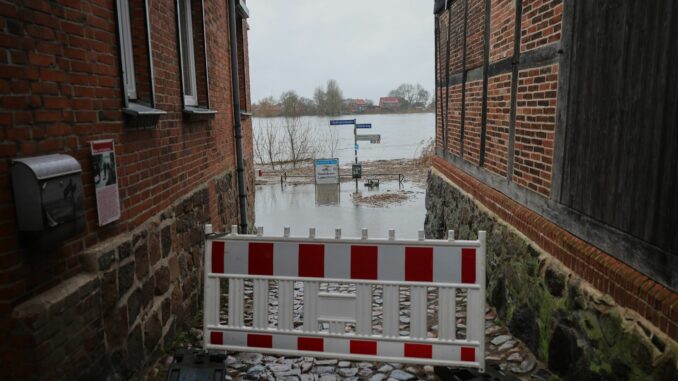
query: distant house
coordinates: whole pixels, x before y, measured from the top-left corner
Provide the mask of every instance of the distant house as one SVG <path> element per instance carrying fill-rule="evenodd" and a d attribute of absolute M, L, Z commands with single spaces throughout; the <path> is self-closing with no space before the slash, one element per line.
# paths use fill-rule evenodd
<path fill-rule="evenodd" d="M 380 99 L 379 106 L 381 109 L 388 110 L 397 110 L 401 108 L 401 99 L 397 97 L 381 97 Z"/>
<path fill-rule="evenodd" d="M 367 100 L 363 99 L 346 99 L 344 102 L 345 108 L 346 106 L 346 111 L 350 113 L 359 113 L 363 112 L 367 110 L 369 106 L 369 102 Z"/>

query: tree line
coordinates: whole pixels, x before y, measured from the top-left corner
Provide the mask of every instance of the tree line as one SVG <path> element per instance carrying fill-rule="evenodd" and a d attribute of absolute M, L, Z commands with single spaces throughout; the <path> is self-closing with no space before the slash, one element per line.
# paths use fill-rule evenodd
<path fill-rule="evenodd" d="M 342 90 L 336 80 L 330 80 L 324 85 L 318 86 L 315 90 L 312 99 L 301 96 L 294 90 L 289 90 L 282 93 L 278 99 L 272 96 L 265 97 L 253 104 L 254 115 L 264 117 L 272 116 L 295 117 L 310 115 L 333 116 L 354 112 L 367 112 L 382 111 L 370 100 L 365 100 L 359 109 L 355 108 L 354 100 L 348 100 L 344 98 Z M 389 111 L 403 111 L 427 109 L 431 108 L 433 104 L 430 93 L 419 84 L 415 85 L 404 83 L 389 92 L 387 96 L 399 99 L 399 104 L 396 109 L 390 108 Z"/>

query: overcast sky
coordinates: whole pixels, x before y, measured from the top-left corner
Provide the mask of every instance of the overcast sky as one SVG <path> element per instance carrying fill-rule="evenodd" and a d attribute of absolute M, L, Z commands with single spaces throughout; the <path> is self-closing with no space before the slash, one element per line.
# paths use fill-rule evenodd
<path fill-rule="evenodd" d="M 314 89 L 329 79 L 337 79 L 345 98 L 367 98 L 376 101 L 402 83 L 419 83 L 432 93 L 434 85 L 434 27 L 431 0 L 250 0 L 246 2 L 250 12 L 249 44 L 251 88 L 253 102 L 270 95 L 277 97 L 284 91 L 294 89 L 302 96 L 312 98 Z"/>

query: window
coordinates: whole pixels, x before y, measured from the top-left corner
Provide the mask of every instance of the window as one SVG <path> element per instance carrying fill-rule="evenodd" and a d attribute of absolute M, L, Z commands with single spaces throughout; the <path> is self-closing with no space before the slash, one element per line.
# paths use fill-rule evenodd
<path fill-rule="evenodd" d="M 166 112 L 154 109 L 155 105 L 152 59 L 150 39 L 150 31 L 148 25 L 148 7 L 147 0 L 117 0 L 117 10 L 120 51 L 121 73 L 123 85 L 124 105 L 122 112 L 127 116 L 129 126 L 150 126 L 156 124 L 160 116 Z"/>
<path fill-rule="evenodd" d="M 123 76 L 124 84 L 126 92 L 128 98 L 133 99 L 137 98 L 135 79 L 134 59 L 132 52 L 132 44 L 129 7 L 129 0 L 119 0 L 120 12 L 120 19 L 121 49 Z"/>
<path fill-rule="evenodd" d="M 209 118 L 217 112 L 210 110 L 208 80 L 208 72 L 204 18 L 204 7 L 203 0 L 177 0 L 177 14 L 179 54 L 179 60 L 181 71 L 181 80 L 183 97 L 184 115 L 192 119 L 200 119 Z"/>
<path fill-rule="evenodd" d="M 196 81 L 194 40 L 192 24 L 191 0 L 179 0 L 178 15 L 179 21 L 180 49 L 183 85 L 184 104 L 188 106 L 198 106 L 198 101 L 196 91 L 197 86 Z"/>
<path fill-rule="evenodd" d="M 251 108 L 247 84 L 248 76 L 247 43 L 247 32 L 249 29 L 249 25 L 247 21 L 249 17 L 249 11 L 244 1 L 245 0 L 238 0 L 237 4 L 236 27 L 237 37 L 238 71 L 238 77 L 240 92 L 240 103 L 241 109 L 240 113 L 242 118 L 249 118 L 252 114 L 248 111 Z"/>

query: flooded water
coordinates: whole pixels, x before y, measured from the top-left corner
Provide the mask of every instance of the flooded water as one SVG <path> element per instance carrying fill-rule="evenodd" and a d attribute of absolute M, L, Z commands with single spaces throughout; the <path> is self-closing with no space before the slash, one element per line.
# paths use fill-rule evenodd
<path fill-rule="evenodd" d="M 334 237 L 334 228 L 342 228 L 342 237 L 360 237 L 362 228 L 369 228 L 369 237 L 387 238 L 389 229 L 396 229 L 396 238 L 404 238 L 413 239 L 417 238 L 417 231 L 423 229 L 425 214 L 424 198 L 426 190 L 411 183 L 405 182 L 401 189 L 411 197 L 402 203 L 377 206 L 354 204 L 353 197 L 355 190 L 355 182 L 344 182 L 339 186 L 326 186 L 318 189 L 314 184 L 292 185 L 260 185 L 256 187 L 256 226 L 263 226 L 265 235 L 282 235 L 284 226 L 290 226 L 292 235 L 307 236 L 309 227 L 315 227 L 317 237 Z M 397 181 L 381 182 L 379 188 L 369 190 L 359 182 L 359 191 L 364 197 L 380 193 L 399 192 L 399 185 Z"/>
<path fill-rule="evenodd" d="M 417 157 L 424 145 L 434 137 L 435 117 L 434 113 L 418 113 L 416 114 L 347 115 L 332 117 L 325 117 L 309 116 L 300 118 L 302 125 L 311 127 L 314 137 L 318 142 L 317 146 L 323 147 L 317 156 L 331 156 L 323 141 L 329 140 L 330 129 L 335 129 L 339 142 L 338 146 L 333 156 L 339 158 L 342 163 L 353 161 L 354 157 L 353 144 L 354 146 L 353 125 L 329 126 L 330 119 L 356 119 L 358 123 L 372 123 L 372 129 L 359 129 L 357 134 L 381 134 L 381 140 L 380 144 L 371 144 L 366 141 L 359 142 L 359 161 L 394 159 L 407 159 Z M 271 124 L 281 128 L 284 122 L 284 118 L 253 118 L 253 126 L 255 134 L 260 133 L 266 125 Z"/>

